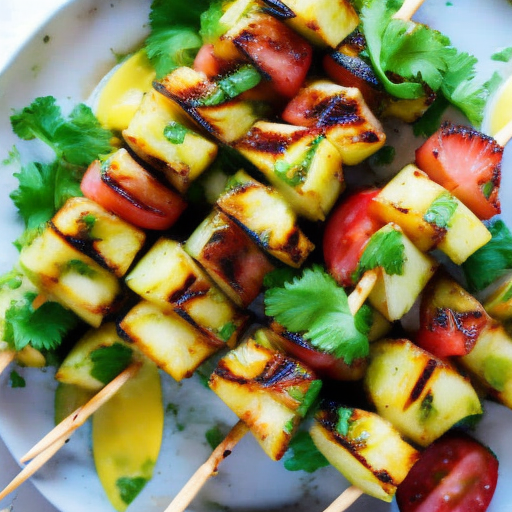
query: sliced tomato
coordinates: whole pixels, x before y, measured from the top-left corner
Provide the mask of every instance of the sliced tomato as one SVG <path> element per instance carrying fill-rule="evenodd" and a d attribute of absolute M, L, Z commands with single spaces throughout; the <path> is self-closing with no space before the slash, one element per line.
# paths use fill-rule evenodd
<path fill-rule="evenodd" d="M 84 195 L 133 225 L 144 229 L 159 230 L 165 230 L 172 226 L 177 220 L 186 207 L 186 202 L 175 192 L 166 187 L 150 174 L 142 168 L 137 174 L 124 170 L 110 167 L 103 171 L 100 161 L 95 161 L 90 165 L 81 182 L 81 190 Z"/>
<path fill-rule="evenodd" d="M 201 47 L 195 58 L 193 65 L 194 70 L 205 73 L 208 78 L 213 78 L 228 73 L 243 61 L 246 60 L 237 49 L 230 41 L 218 41 L 215 45 L 211 44 L 206 44 Z"/>
<path fill-rule="evenodd" d="M 420 308 L 420 326 L 416 338 L 416 344 L 431 353 L 442 358 L 454 356 L 464 356 L 472 350 L 480 334 L 490 319 L 482 305 L 451 278 L 444 276 L 436 276 L 427 286 L 422 297 Z"/>
<path fill-rule="evenodd" d="M 362 378 L 367 368 L 367 358 L 359 358 L 354 360 L 351 365 L 347 365 L 343 359 L 337 358 L 330 354 L 318 351 L 305 339 L 302 336 L 284 331 L 279 325 L 273 324 L 272 329 L 279 333 L 281 337 L 276 341 L 280 344 L 283 351 L 302 362 L 317 373 L 319 376 L 340 381 L 355 381 Z"/>
<path fill-rule="evenodd" d="M 459 199 L 481 219 L 489 219 L 500 212 L 499 189 L 501 178 L 501 163 L 504 149 L 492 138 L 469 127 L 446 123 L 416 151 L 416 163 L 418 167 L 428 174 L 431 179 L 440 184 Z"/>
<path fill-rule="evenodd" d="M 301 90 L 294 97 L 286 106 L 281 115 L 282 119 L 286 122 L 295 126 L 314 127 L 318 121 L 318 113 L 315 109 L 319 102 L 319 95 L 317 91 L 311 90 L 306 88 Z"/>
<path fill-rule="evenodd" d="M 312 61 L 312 48 L 310 44 L 286 25 L 269 15 L 259 17 L 242 30 L 240 34 L 233 38 L 233 42 L 238 48 L 272 83 L 276 92 L 284 97 L 291 98 L 296 94 L 304 81 Z"/>
<path fill-rule="evenodd" d="M 485 512 L 493 496 L 496 487 L 498 475 L 498 460 L 488 448 L 476 440 L 464 434 L 448 434 L 437 440 L 426 449 L 399 486 L 396 495 L 398 505 L 401 512 Z"/>
<path fill-rule="evenodd" d="M 337 206 L 327 221 L 323 239 L 323 252 L 326 265 L 329 272 L 339 284 L 346 287 L 353 285 L 352 275 L 356 270 L 363 251 L 372 234 L 382 227 L 382 223 L 370 215 L 369 207 L 374 197 L 379 193 L 379 189 L 371 189 L 356 193 Z"/>

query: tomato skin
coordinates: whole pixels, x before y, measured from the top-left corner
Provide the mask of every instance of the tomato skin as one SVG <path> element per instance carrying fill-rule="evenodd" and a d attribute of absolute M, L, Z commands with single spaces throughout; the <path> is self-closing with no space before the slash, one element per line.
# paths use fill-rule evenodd
<path fill-rule="evenodd" d="M 317 124 L 318 118 L 313 108 L 318 104 L 318 94 L 312 91 L 308 93 L 304 90 L 298 93 L 286 106 L 281 115 L 283 120 L 288 123 L 296 126 L 313 127 Z"/>
<path fill-rule="evenodd" d="M 323 239 L 323 252 L 326 265 L 329 272 L 339 284 L 345 287 L 354 285 L 352 276 L 356 269 L 365 246 L 372 234 L 382 227 L 382 223 L 370 215 L 369 207 L 373 199 L 380 191 L 379 189 L 368 189 L 354 194 L 340 204 L 333 212 L 327 221 Z"/>
<path fill-rule="evenodd" d="M 444 436 L 433 443 L 427 448 L 398 488 L 396 495 L 398 505 L 401 512 L 483 512 L 487 509 L 495 491 L 498 475 L 498 460 L 490 450 L 479 442 L 467 435 L 459 433 Z"/>
<path fill-rule="evenodd" d="M 81 190 L 84 195 L 133 225 L 144 229 L 163 230 L 170 228 L 177 220 L 186 207 L 186 202 L 175 192 L 167 188 L 145 170 L 136 176 L 127 176 L 110 168 L 106 171 L 102 171 L 100 161 L 95 161 L 90 165 L 81 182 Z"/>
<path fill-rule="evenodd" d="M 310 44 L 286 25 L 271 16 L 264 16 L 249 24 L 233 41 L 238 48 L 272 83 L 276 92 L 287 98 L 295 96 L 304 81 L 311 64 L 313 51 Z"/>
<path fill-rule="evenodd" d="M 442 274 L 438 274 L 427 286 L 423 294 L 420 305 L 420 325 L 415 341 L 417 345 L 440 358 L 466 355 L 472 350 L 481 332 L 491 319 L 481 304 L 452 279 Z"/>
<path fill-rule="evenodd" d="M 344 360 L 327 353 L 318 351 L 306 340 L 300 336 L 284 331 L 282 327 L 274 323 L 271 328 L 280 335 L 277 342 L 286 353 L 302 362 L 320 376 L 330 379 L 341 381 L 355 381 L 362 378 L 367 368 L 367 358 L 359 358 L 353 361 L 351 365 L 347 365 Z"/>

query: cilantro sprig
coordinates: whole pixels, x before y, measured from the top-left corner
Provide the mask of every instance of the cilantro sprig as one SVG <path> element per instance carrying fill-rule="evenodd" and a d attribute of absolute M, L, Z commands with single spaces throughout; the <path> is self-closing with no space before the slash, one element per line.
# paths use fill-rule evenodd
<path fill-rule="evenodd" d="M 475 79 L 475 70 L 476 58 L 464 52 L 460 52 L 451 45 L 450 38 L 423 24 L 392 18 L 402 4 L 401 0 L 367 0 L 357 2 L 360 9 L 361 26 L 367 42 L 367 51 L 375 71 L 388 93 L 396 97 L 406 99 L 415 99 L 424 95 L 428 89 L 442 95 L 465 114 L 471 123 L 478 126 L 482 120 L 485 103 L 488 97 L 488 91 L 484 84 L 477 83 Z"/>
<path fill-rule="evenodd" d="M 367 356 L 369 349 L 367 334 L 370 326 L 370 310 L 364 306 L 354 316 L 350 313 L 347 296 L 343 288 L 339 287 L 334 279 L 319 266 L 314 266 L 303 272 L 302 276 L 285 283 L 282 287 L 268 289 L 265 294 L 265 311 L 268 316 L 274 317 L 276 321 L 290 331 L 302 333 L 307 340 L 317 349 L 343 359 L 347 364 L 351 364 L 354 359 Z"/>

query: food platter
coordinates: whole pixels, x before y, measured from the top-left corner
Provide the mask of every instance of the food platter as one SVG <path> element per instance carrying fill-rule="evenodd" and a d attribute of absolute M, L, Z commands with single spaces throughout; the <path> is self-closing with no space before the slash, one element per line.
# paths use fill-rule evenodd
<path fill-rule="evenodd" d="M 39 96 L 54 95 L 65 109 L 88 99 L 101 79 L 115 64 L 115 54 L 123 54 L 135 49 L 147 32 L 147 17 L 150 2 L 137 0 L 77 0 L 71 2 L 39 30 L 0 77 L 0 121 L 1 159 L 16 144 L 25 159 L 46 158 L 39 145 L 19 141 L 11 131 L 9 121 L 10 110 L 23 107 Z M 285 471 L 282 464 L 269 461 L 254 440 L 248 435 L 222 466 L 219 475 L 208 484 L 189 510 L 197 512 L 212 510 L 266 511 L 279 510 L 322 510 L 349 484 L 332 468 L 321 469 L 312 475 Z M 152 480 L 132 505 L 130 510 L 162 511 L 190 476 L 210 452 L 203 433 L 217 423 L 229 428 L 237 419 L 196 377 L 178 384 L 166 376 L 164 380 L 164 405 L 180 405 L 168 408 L 163 448 Z M 467 0 L 463 1 L 428 0 L 416 17 L 449 36 L 458 48 L 475 54 L 479 60 L 478 72 L 486 79 L 496 70 L 506 77 L 512 72 L 510 63 L 495 62 L 489 57 L 498 50 L 511 45 L 509 28 L 512 21 L 512 5 L 505 0 Z M 39 472 L 33 481 L 38 488 L 61 512 L 112 511 L 94 470 L 90 444 L 90 426 L 84 425 L 56 457 Z M 0 378 L 0 436 L 17 458 L 53 427 L 53 394 L 55 386 L 51 371 L 21 369 L 28 385 L 23 389 L 10 389 L 7 371 Z M 489 512 L 504 512 L 511 509 L 512 453 L 507 434 L 512 412 L 499 405 L 487 402 L 485 418 L 475 434 L 490 446 L 500 459 L 500 481 Z M 14 167 L 5 166 L 0 174 L 0 223 L 3 236 L 0 254 L 0 272 L 8 271 L 16 257 L 16 251 L 11 244 L 22 228 L 7 194 L 15 188 Z M 512 226 L 512 150 L 505 151 L 503 166 L 502 199 L 505 221 Z M 353 507 L 354 512 L 371 509 L 377 512 L 396 510 L 396 504 L 388 505 L 364 496 Z M 393 136 L 403 148 L 401 159 L 411 161 L 414 145 L 404 148 L 407 136 L 401 131 Z M 398 171 L 400 163 L 397 159 L 393 164 Z"/>

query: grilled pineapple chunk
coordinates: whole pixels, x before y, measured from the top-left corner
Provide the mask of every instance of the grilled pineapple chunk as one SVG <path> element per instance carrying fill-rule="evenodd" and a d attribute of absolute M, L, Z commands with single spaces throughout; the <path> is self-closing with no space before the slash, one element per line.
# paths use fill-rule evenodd
<path fill-rule="evenodd" d="M 323 136 L 305 129 L 289 125 L 259 121 L 252 128 L 247 135 L 235 144 L 236 148 L 265 175 L 268 180 L 283 196 L 297 213 L 313 221 L 324 220 L 344 188 L 341 156 L 335 147 Z"/>
<path fill-rule="evenodd" d="M 472 350 L 466 355 L 459 359 L 463 366 L 476 376 L 480 382 L 484 385 L 491 395 L 511 409 L 512 407 L 512 339 L 508 334 L 502 325 L 497 322 L 492 322 L 484 328 L 477 340 Z"/>
<path fill-rule="evenodd" d="M 75 344 L 58 369 L 55 376 L 59 382 L 70 385 L 74 385 L 87 390 L 98 391 L 116 375 L 112 374 L 106 374 L 118 369 L 120 373 L 134 357 L 141 360 L 141 355 L 136 353 L 133 349 L 120 338 L 117 332 L 115 323 L 109 322 L 96 329 L 91 329 Z M 107 363 L 109 372 L 105 372 L 103 366 L 107 358 L 111 360 Z"/>
<path fill-rule="evenodd" d="M 435 259 L 419 251 L 403 233 L 398 225 L 391 223 L 383 227 L 372 236 L 389 233 L 395 231 L 401 233 L 401 242 L 404 246 L 403 263 L 403 272 L 399 274 L 388 275 L 381 266 L 378 270 L 378 279 L 369 297 L 370 303 L 383 315 L 390 321 L 400 320 L 410 309 L 427 283 L 433 275 L 438 266 Z"/>
<path fill-rule="evenodd" d="M 28 245 L 23 248 L 20 255 L 20 263 L 26 275 L 35 285 L 57 301 L 74 312 L 86 322 L 96 328 L 100 325 L 104 317 L 115 310 L 119 304 L 121 288 L 117 278 L 90 258 L 77 250 L 50 227 L 46 227 L 43 232 Z"/>
<path fill-rule="evenodd" d="M 214 284 L 186 252 L 180 243 L 161 237 L 127 276 L 126 281 L 129 288 L 146 300 L 153 302 L 162 308 L 172 308 L 206 336 L 211 337 L 212 341 L 222 347 L 226 344 L 231 347 L 235 345 L 247 319 L 246 315 L 240 312 L 235 306 Z"/>
<path fill-rule="evenodd" d="M 322 131 L 330 142 L 337 148 L 341 155 L 343 163 L 349 165 L 354 165 L 361 162 L 377 151 L 385 144 L 386 138 L 382 125 L 372 112 L 366 103 L 359 89 L 352 87 L 344 87 L 327 80 L 315 80 L 302 89 L 292 101 L 290 107 L 295 103 L 299 106 L 308 105 L 304 115 L 308 122 L 308 126 L 313 126 Z"/>
<path fill-rule="evenodd" d="M 287 450 L 288 444 L 310 404 L 314 401 L 321 387 L 321 383 L 310 370 L 299 362 L 283 354 L 272 347 L 263 331 L 257 331 L 254 336 L 247 339 L 221 359 L 210 378 L 209 384 L 212 389 L 241 420 L 245 422 L 267 455 L 274 460 L 279 460 Z"/>
<path fill-rule="evenodd" d="M 350 1 L 346 0 L 280 0 L 294 15 L 286 21 L 290 26 L 311 42 L 319 46 L 329 46 L 333 48 L 337 47 L 359 24 L 359 18 Z"/>
<path fill-rule="evenodd" d="M 378 413 L 384 418 L 389 421 L 407 438 L 422 446 L 428 445 L 461 420 L 467 417 L 482 414 L 482 409 L 478 396 L 468 380 L 463 377 L 450 366 L 405 339 L 394 340 L 386 339 L 370 345 L 370 363 L 364 380 L 364 384 L 370 399 L 374 404 Z"/>
<path fill-rule="evenodd" d="M 215 82 L 209 80 L 204 74 L 187 67 L 179 67 L 154 86 L 158 91 L 181 106 L 185 112 L 203 128 L 219 140 L 225 143 L 231 143 L 242 137 L 259 118 L 263 117 L 265 110 L 260 103 L 234 98 L 220 104 L 208 106 L 202 101 L 217 90 Z"/>
<path fill-rule="evenodd" d="M 419 249 L 425 252 L 437 247 L 457 264 L 463 263 L 467 258 L 491 239 L 491 234 L 480 220 L 464 205 L 441 186 L 434 182 L 422 171 L 411 163 L 403 168 L 382 190 L 373 200 L 372 211 L 385 222 L 394 222 L 401 226 L 404 232 Z"/>
<path fill-rule="evenodd" d="M 213 161 L 217 154 L 217 145 L 195 131 L 183 112 L 175 103 L 153 90 L 145 95 L 139 108 L 132 119 L 128 127 L 123 132 L 123 137 L 132 150 L 142 159 L 162 172 L 170 183 L 181 193 L 185 193 L 190 185 Z"/>
<path fill-rule="evenodd" d="M 85 197 L 75 197 L 69 199 L 53 218 L 51 222 L 54 229 L 69 243 L 104 267 L 108 269 L 118 277 L 122 277 L 128 270 L 137 254 L 145 243 L 145 235 L 143 231 L 126 222 L 117 216 L 107 211 L 95 202 Z"/>
<path fill-rule="evenodd" d="M 311 437 L 319 450 L 335 468 L 343 474 L 347 480 L 367 494 L 388 502 L 392 500 L 398 486 L 404 479 L 420 455 L 418 451 L 402 439 L 398 431 L 387 421 L 376 414 L 359 409 L 350 409 L 331 403 L 316 414 L 316 421 L 310 431 Z"/>
<path fill-rule="evenodd" d="M 243 171 L 238 171 L 230 182 L 230 188 L 218 199 L 217 204 L 222 211 L 233 219 L 248 232 L 260 246 L 273 256 L 288 265 L 298 268 L 302 265 L 314 247 L 298 226 L 296 216 L 287 203 L 277 191 L 258 182 Z"/>
<path fill-rule="evenodd" d="M 188 254 L 198 261 L 223 292 L 240 307 L 246 308 L 257 296 L 262 288 L 264 276 L 275 268 L 266 256 L 243 230 L 239 226 L 223 213 L 215 209 L 196 229 L 189 238 L 184 247 Z"/>
<path fill-rule="evenodd" d="M 219 346 L 213 343 L 190 324 L 173 311 L 162 309 L 156 304 L 145 301 L 141 301 L 135 306 L 123 317 L 118 326 L 119 334 L 128 342 L 133 344 L 159 367 L 178 381 L 190 377 L 201 364 L 218 350 Z"/>

